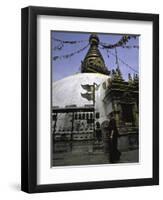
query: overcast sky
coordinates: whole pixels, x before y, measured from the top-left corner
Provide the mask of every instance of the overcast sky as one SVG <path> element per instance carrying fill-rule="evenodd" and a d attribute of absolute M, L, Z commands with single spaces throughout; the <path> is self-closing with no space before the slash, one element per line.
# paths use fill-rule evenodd
<path fill-rule="evenodd" d="M 65 32 L 53 31 L 52 30 L 51 35 L 52 38 L 56 38 L 62 40 L 75 41 L 83 40 L 85 41 L 80 43 L 74 44 L 65 44 L 61 50 L 54 50 L 54 48 L 60 44 L 60 43 L 52 39 L 51 38 L 52 56 L 51 55 L 52 63 L 52 80 L 55 81 L 59 80 L 63 78 L 80 72 L 81 61 L 84 59 L 87 52 L 89 48 L 89 46 L 83 51 L 69 58 L 65 59 L 61 59 L 53 60 L 53 57 L 56 56 L 66 55 L 67 54 L 72 53 L 84 47 L 88 44 L 90 35 L 90 33 Z M 134 69 L 134 70 L 139 71 L 139 49 L 137 48 L 133 48 L 129 49 L 120 47 L 117 47 L 118 58 L 119 57 L 120 58 Z M 122 35 L 111 34 L 107 33 L 107 34 L 98 33 L 98 36 L 101 42 L 105 43 L 112 44 L 116 43 L 121 39 Z M 105 63 L 106 67 L 110 70 L 114 69 L 118 66 L 116 66 L 115 58 L 113 55 L 109 54 L 109 58 L 107 52 L 103 49 L 99 49 L 105 61 Z M 119 65 L 124 79 L 128 79 L 128 73 L 132 73 L 130 74 L 136 73 L 121 62 L 119 60 Z M 139 45 L 139 37 L 141 36 L 137 36 L 136 39 L 133 38 L 129 40 L 129 42 L 125 45 Z M 114 54 L 115 54 L 115 49 L 108 49 Z"/>

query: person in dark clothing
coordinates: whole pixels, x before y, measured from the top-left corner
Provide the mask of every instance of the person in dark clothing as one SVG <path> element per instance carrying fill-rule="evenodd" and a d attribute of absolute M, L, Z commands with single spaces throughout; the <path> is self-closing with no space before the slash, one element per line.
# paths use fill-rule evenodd
<path fill-rule="evenodd" d="M 114 114 L 112 113 L 110 113 L 109 118 L 110 116 L 109 126 L 108 124 L 109 142 L 109 159 L 111 163 L 115 163 L 119 161 L 120 159 L 121 153 L 118 149 L 117 147 L 118 143 L 118 133 L 119 135 L 118 130 L 116 124 L 116 119 L 115 121 Z"/>
<path fill-rule="evenodd" d="M 96 137 L 98 142 L 100 142 L 102 138 L 102 133 L 101 129 L 100 124 L 99 122 L 96 122 Z"/>

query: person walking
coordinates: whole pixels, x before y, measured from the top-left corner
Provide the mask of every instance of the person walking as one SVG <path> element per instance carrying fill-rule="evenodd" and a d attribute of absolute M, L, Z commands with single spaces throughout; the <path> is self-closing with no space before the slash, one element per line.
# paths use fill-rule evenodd
<path fill-rule="evenodd" d="M 115 120 L 113 112 L 112 113 L 111 112 L 109 116 L 110 120 L 108 125 L 108 129 L 109 145 L 109 159 L 110 163 L 115 163 L 119 161 L 120 160 L 121 152 L 119 151 L 117 145 L 118 147 L 118 134 L 119 136 L 118 130 L 116 124 L 116 120 Z"/>
<path fill-rule="evenodd" d="M 101 142 L 102 138 L 102 133 L 101 129 L 100 124 L 99 122 L 96 122 L 96 137 L 98 142 Z"/>

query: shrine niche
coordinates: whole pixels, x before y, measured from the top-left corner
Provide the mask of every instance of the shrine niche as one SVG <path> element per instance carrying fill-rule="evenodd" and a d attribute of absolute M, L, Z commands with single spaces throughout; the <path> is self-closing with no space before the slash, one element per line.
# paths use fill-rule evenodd
<path fill-rule="evenodd" d="M 139 79 L 137 75 L 133 75 L 133 79 L 129 73 L 128 77 L 128 81 L 125 81 L 122 76 L 120 68 L 116 68 L 116 70 L 112 70 L 111 79 L 109 80 L 110 84 L 106 90 L 104 100 L 103 98 L 104 105 L 106 108 L 106 113 L 108 117 L 110 115 L 109 114 L 113 112 L 115 116 L 116 122 L 119 132 L 120 137 L 119 140 L 119 145 L 121 149 L 128 148 L 134 148 L 138 147 L 138 140 L 139 134 L 138 130 L 139 122 L 138 124 L 139 118 L 138 106 L 139 92 Z M 108 105 L 112 105 L 108 108 L 107 110 Z"/>

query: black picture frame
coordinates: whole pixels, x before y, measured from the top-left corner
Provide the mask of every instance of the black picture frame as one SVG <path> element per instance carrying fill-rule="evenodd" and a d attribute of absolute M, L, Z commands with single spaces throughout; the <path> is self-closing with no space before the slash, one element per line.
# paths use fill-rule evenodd
<path fill-rule="evenodd" d="M 22 100 L 21 107 L 21 190 L 29 193 L 63 191 L 73 190 L 94 189 L 106 188 L 125 187 L 137 186 L 158 185 L 159 183 L 159 15 L 157 14 L 131 13 L 93 10 L 71 9 L 61 8 L 39 7 L 31 6 L 22 9 L 21 16 L 21 56 L 21 96 Z M 37 15 L 65 16 L 94 18 L 115 19 L 146 21 L 151 21 L 153 24 L 153 178 L 146 178 L 122 180 L 105 181 L 85 182 L 56 184 L 38 185 L 37 182 Z"/>

